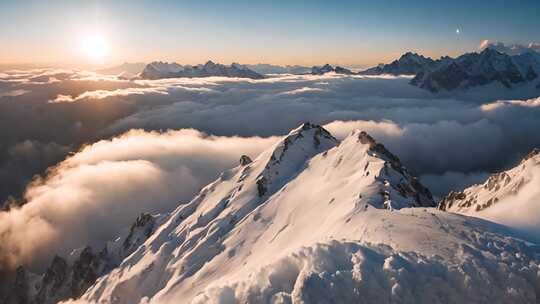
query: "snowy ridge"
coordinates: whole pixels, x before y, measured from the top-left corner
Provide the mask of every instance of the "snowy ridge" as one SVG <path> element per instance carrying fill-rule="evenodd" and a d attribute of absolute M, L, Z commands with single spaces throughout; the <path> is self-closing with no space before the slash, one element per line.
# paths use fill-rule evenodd
<path fill-rule="evenodd" d="M 473 214 L 486 209 L 509 197 L 518 195 L 523 188 L 532 181 L 535 173 L 534 168 L 540 168 L 540 150 L 535 149 L 530 153 L 515 167 L 507 171 L 493 174 L 482 184 L 478 185 L 474 185 L 461 192 L 452 192 L 445 197 L 439 204 L 439 209 L 452 212 L 467 214 Z"/>

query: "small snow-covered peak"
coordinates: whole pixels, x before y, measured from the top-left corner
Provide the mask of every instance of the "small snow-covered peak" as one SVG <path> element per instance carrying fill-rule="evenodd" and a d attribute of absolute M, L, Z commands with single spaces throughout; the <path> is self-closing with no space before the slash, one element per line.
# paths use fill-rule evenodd
<path fill-rule="evenodd" d="M 290 153 L 291 148 L 295 150 L 294 153 L 298 152 L 302 152 L 307 155 L 315 155 L 312 153 L 317 153 L 325 150 L 337 144 L 338 140 L 331 135 L 327 130 L 320 126 L 307 122 L 294 129 L 286 136 L 274 147 L 270 161 L 273 164 L 278 163 L 283 160 L 286 154 Z"/>
<path fill-rule="evenodd" d="M 301 169 L 305 162 L 315 155 L 331 148 L 338 144 L 338 140 L 333 137 L 330 133 L 321 126 L 307 122 L 293 130 L 272 148 L 264 170 L 260 175 L 257 182 L 259 196 L 266 194 L 270 188 L 274 188 L 278 185 L 282 185 L 284 178 L 288 178 Z"/>

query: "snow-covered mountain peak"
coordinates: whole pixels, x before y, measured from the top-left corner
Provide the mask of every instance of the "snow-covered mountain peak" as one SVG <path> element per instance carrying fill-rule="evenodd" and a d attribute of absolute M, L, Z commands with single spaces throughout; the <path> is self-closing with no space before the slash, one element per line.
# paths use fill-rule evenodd
<path fill-rule="evenodd" d="M 317 150 L 322 144 L 322 149 L 326 149 L 334 145 L 338 142 L 329 132 L 319 125 L 312 124 L 307 122 L 289 132 L 276 146 L 273 153 L 274 158 L 278 161 L 282 159 L 286 151 L 292 146 L 296 144 L 296 147 L 306 151 L 311 146 Z"/>
<path fill-rule="evenodd" d="M 179 205 L 177 209 L 163 218 L 153 234 L 131 255 L 87 291 L 82 299 L 91 303 L 303 303 L 409 302 L 413 303 L 472 302 L 488 299 L 493 303 L 515 302 L 534 298 L 534 287 L 538 282 L 534 248 L 529 248 L 524 242 L 507 237 L 502 229 L 486 222 L 425 208 L 404 208 L 416 206 L 434 206 L 431 196 L 386 148 L 365 132 L 355 131 L 339 143 L 323 128 L 307 123 L 292 131 L 279 142 L 251 162 L 245 160 L 237 167 L 225 172 L 215 181 L 204 188 L 191 202 Z M 262 194 L 259 182 L 262 177 L 269 179 Z M 425 287 L 426 282 L 437 280 L 435 289 Z M 515 280 L 501 280 L 501 276 L 514 276 Z M 511 288 L 517 292 L 506 292 L 506 288 Z"/>
<path fill-rule="evenodd" d="M 281 180 L 276 185 L 282 185 L 281 177 L 288 177 L 292 174 L 300 169 L 306 161 L 315 155 L 331 148 L 338 144 L 338 140 L 333 137 L 329 132 L 320 126 L 306 122 L 299 127 L 293 130 L 273 147 L 270 151 L 270 155 L 263 152 L 261 161 L 265 159 L 266 164 L 257 181 L 259 197 L 265 195 L 271 187 L 275 187 L 276 181 Z"/>

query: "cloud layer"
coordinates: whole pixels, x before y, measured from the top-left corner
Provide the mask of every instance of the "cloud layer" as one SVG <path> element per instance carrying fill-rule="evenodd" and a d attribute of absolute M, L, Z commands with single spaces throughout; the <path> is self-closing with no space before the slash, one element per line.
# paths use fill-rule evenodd
<path fill-rule="evenodd" d="M 25 198 L 27 202 L 24 206 L 0 213 L 0 265 L 14 267 L 20 264 L 31 264 L 37 267 L 44 265 L 56 253 L 66 255 L 71 250 L 86 244 L 99 247 L 130 225 L 140 212 L 167 212 L 180 202 L 187 201 L 210 180 L 216 178 L 220 172 L 236 165 L 241 155 L 246 154 L 253 157 L 276 141 L 276 137 L 264 138 L 220 137 L 210 136 L 195 130 L 168 131 L 164 133 L 133 130 L 124 135 L 87 146 L 52 169 L 45 178 L 35 180 L 26 191 Z"/>
<path fill-rule="evenodd" d="M 187 200 L 201 187 L 216 177 L 219 172 L 236 164 L 241 154 L 255 155 L 276 140 L 275 135 L 281 135 L 305 121 L 323 124 L 340 139 L 356 128 L 367 131 L 391 150 L 438 195 L 480 181 L 489 172 L 512 166 L 531 149 L 540 145 L 536 130 L 540 129 L 540 98 L 525 99 L 539 94 L 538 89 L 526 87 L 511 90 L 495 86 L 476 88 L 470 91 L 435 95 L 410 85 L 407 77 L 384 77 L 287 75 L 259 80 L 223 78 L 147 80 L 129 81 L 82 71 L 48 70 L 9 71 L 0 75 L 0 149 L 0 200 L 10 195 L 20 195 L 32 176 L 55 164 L 86 143 L 92 143 L 51 169 L 45 177 L 35 178 L 23 196 L 24 206 L 0 214 L 0 254 L 5 266 L 28 263 L 39 266 L 57 252 L 65 254 L 72 248 L 89 244 L 97 246 L 116 235 L 142 211 L 161 212 L 169 210 L 182 200 Z M 152 132 L 176 128 L 180 131 Z"/>

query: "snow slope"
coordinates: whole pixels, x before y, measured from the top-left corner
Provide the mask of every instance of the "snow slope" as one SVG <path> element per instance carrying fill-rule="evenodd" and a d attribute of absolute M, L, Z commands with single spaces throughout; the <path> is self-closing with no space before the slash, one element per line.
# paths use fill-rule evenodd
<path fill-rule="evenodd" d="M 538 215 L 540 211 L 540 150 L 536 149 L 529 153 L 515 168 L 491 175 L 483 184 L 474 185 L 461 192 L 452 192 L 440 202 L 439 208 L 447 211 L 465 214 L 493 221 L 511 227 L 529 239 L 539 242 L 540 222 Z"/>
<path fill-rule="evenodd" d="M 461 192 L 452 192 L 444 198 L 439 204 L 439 209 L 452 212 L 474 215 L 478 212 L 486 209 L 497 204 L 501 201 L 519 195 L 526 185 L 537 180 L 540 176 L 535 176 L 540 174 L 540 150 L 534 150 L 529 154 L 515 167 L 507 171 L 493 174 L 482 184 L 472 186 Z"/>
<path fill-rule="evenodd" d="M 222 174 L 219 179 L 205 187 L 194 199 L 159 219 L 160 225 L 144 244 L 107 275 L 101 278 L 83 295 L 82 300 L 93 303 L 423 303 L 461 303 L 465 302 L 490 303 L 534 303 L 540 294 L 538 247 L 512 237 L 504 227 L 484 221 L 427 208 L 434 205 L 431 195 L 401 164 L 398 158 L 364 132 L 355 131 L 340 143 L 321 127 L 306 123 L 253 161 L 242 157 L 241 165 Z"/>

